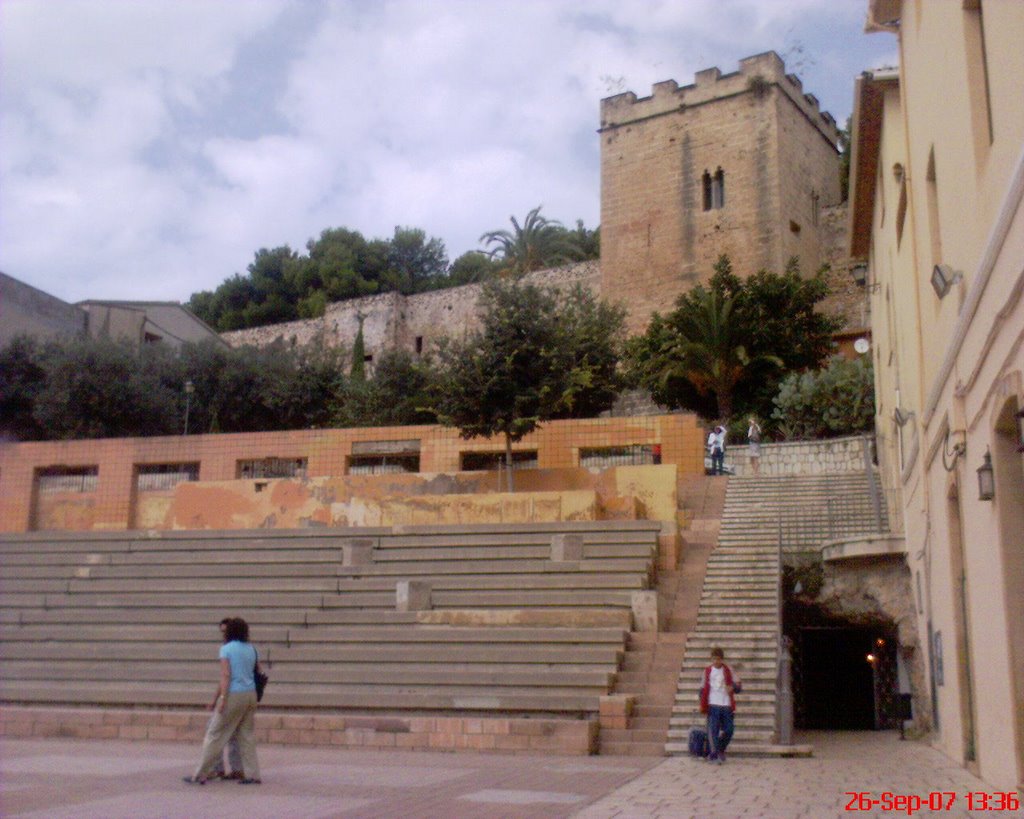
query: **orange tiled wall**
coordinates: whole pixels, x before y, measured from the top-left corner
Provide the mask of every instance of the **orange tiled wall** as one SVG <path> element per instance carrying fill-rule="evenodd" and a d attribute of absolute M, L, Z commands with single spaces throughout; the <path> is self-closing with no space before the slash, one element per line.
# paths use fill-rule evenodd
<path fill-rule="evenodd" d="M 269 458 L 308 458 L 308 477 L 344 475 L 354 441 L 420 440 L 420 472 L 458 472 L 461 452 L 502 450 L 502 440 L 462 439 L 456 430 L 438 426 L 405 427 L 343 429 L 52 442 L 0 443 L 0 531 L 17 532 L 38 528 L 90 528 L 96 530 L 123 530 L 131 527 L 134 518 L 136 465 L 200 462 L 200 481 L 235 480 L 237 460 Z M 580 449 L 639 444 L 660 444 L 663 463 L 676 465 L 681 475 L 703 472 L 703 431 L 692 414 L 556 421 L 547 423 L 513 447 L 517 449 L 537 450 L 540 470 L 578 466 Z M 33 498 L 36 470 L 57 466 L 68 467 L 98 466 L 98 488 L 75 498 Z M 64 514 L 74 507 L 88 508 L 89 514 Z"/>

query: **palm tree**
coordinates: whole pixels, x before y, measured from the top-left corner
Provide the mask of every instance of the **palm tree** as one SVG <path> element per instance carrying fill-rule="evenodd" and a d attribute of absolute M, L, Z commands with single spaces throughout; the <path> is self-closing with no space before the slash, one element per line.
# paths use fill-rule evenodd
<path fill-rule="evenodd" d="M 673 377 L 683 378 L 690 382 L 700 395 L 715 398 L 718 419 L 727 420 L 733 412 L 733 396 L 736 385 L 758 365 L 783 366 L 782 360 L 775 355 L 759 355 L 751 357 L 739 335 L 739 323 L 733 320 L 735 298 L 724 297 L 716 291 L 697 286 L 687 295 L 676 315 L 676 331 L 665 343 L 661 352 L 669 363 L 662 376 L 663 382 Z"/>
<path fill-rule="evenodd" d="M 540 215 L 541 205 L 529 211 L 521 227 L 515 216 L 509 217 L 514 229 L 489 231 L 480 237 L 480 243 L 492 248 L 486 254 L 503 262 L 503 271 L 519 275 L 532 271 L 565 263 L 573 258 L 575 248 L 561 222 L 546 219 Z"/>

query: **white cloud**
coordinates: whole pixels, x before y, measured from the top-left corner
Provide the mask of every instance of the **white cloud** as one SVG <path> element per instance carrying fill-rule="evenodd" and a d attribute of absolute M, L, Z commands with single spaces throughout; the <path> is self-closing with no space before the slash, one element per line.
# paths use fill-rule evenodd
<path fill-rule="evenodd" d="M 862 4 L 812 0 L 576 0 L 418 0 L 302 2 L 295 0 L 5 0 L 0 5 L 0 268 L 63 298 L 185 298 L 245 268 L 256 249 L 287 243 L 298 249 L 325 227 L 342 226 L 385 237 L 398 225 L 416 226 L 445 239 L 451 257 L 476 246 L 479 235 L 542 203 L 547 217 L 596 225 L 599 216 L 598 99 L 622 89 L 647 94 L 652 83 L 670 78 L 688 84 L 694 71 L 714 64 L 730 72 L 740 57 L 771 48 L 807 58 L 805 85 L 842 119 L 852 94 L 852 76 L 879 60 L 850 54 L 893 51 L 891 40 L 873 42 L 859 33 Z"/>

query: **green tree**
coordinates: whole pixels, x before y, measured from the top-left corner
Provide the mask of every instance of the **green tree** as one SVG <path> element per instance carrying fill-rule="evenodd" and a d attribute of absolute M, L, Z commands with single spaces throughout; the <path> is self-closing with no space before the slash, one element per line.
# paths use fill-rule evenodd
<path fill-rule="evenodd" d="M 572 257 L 576 261 L 595 260 L 600 258 L 600 227 L 592 230 L 586 228 L 582 220 L 578 218 L 575 229 L 571 230 L 563 228 L 567 240 L 573 248 Z"/>
<path fill-rule="evenodd" d="M 577 285 L 561 298 L 557 311 L 558 344 L 566 360 L 566 383 L 561 392 L 560 407 L 554 412 L 554 417 L 593 417 L 611 407 L 623 385 L 619 367 L 625 340 L 625 308 L 608 303 L 595 297 L 592 291 Z"/>
<path fill-rule="evenodd" d="M 488 280 L 498 273 L 502 268 L 502 263 L 491 258 L 486 254 L 480 251 L 468 251 L 456 259 L 450 266 L 448 270 L 445 286 L 451 287 L 474 283 L 480 283 Z"/>
<path fill-rule="evenodd" d="M 41 440 L 46 438 L 45 432 L 32 413 L 38 396 L 46 382 L 45 362 L 46 348 L 39 342 L 30 336 L 17 336 L 0 350 L 0 439 L 29 440 Z"/>
<path fill-rule="evenodd" d="M 390 350 L 385 352 L 375 364 L 372 378 L 360 380 L 350 379 L 336 398 L 332 411 L 333 424 L 343 427 L 379 426 L 394 426 L 433 423 L 437 419 L 427 407 L 431 404 L 431 389 L 435 376 L 428 362 L 414 360 L 410 352 L 399 350 Z"/>
<path fill-rule="evenodd" d="M 177 432 L 181 416 L 180 399 L 161 376 L 159 365 L 167 359 L 144 349 L 138 350 L 130 342 L 81 337 L 52 346 L 44 359 L 45 383 L 37 393 L 32 416 L 49 438 L 66 439 L 157 435 Z"/>
<path fill-rule="evenodd" d="M 564 374 L 558 342 L 556 301 L 550 293 L 534 286 L 494 281 L 484 285 L 481 301 L 481 328 L 460 340 L 447 340 L 439 349 L 441 368 L 435 409 L 442 424 L 458 427 L 463 438 L 504 436 L 507 463 L 510 467 L 512 443 L 520 440 L 556 411 L 562 391 Z"/>
<path fill-rule="evenodd" d="M 367 241 L 359 232 L 341 228 L 322 230 L 320 237 L 307 243 L 307 257 L 298 272 L 300 286 L 299 292 L 306 294 L 316 290 L 324 291 L 327 301 L 337 301 L 372 294 L 379 291 L 382 279 L 387 269 L 387 250 L 386 243 Z"/>
<path fill-rule="evenodd" d="M 480 238 L 480 242 L 490 248 L 487 255 L 501 262 L 502 271 L 520 275 L 532 271 L 561 264 L 573 260 L 576 250 L 561 223 L 540 216 L 541 205 L 528 212 L 521 226 L 514 216 L 510 218 L 513 230 L 497 230 L 484 233 Z"/>
<path fill-rule="evenodd" d="M 443 282 L 448 266 L 447 253 L 442 239 L 432 237 L 428 240 L 424 231 L 420 229 L 396 226 L 388 247 L 388 271 L 384 289 L 398 291 L 406 295 L 433 289 Z"/>
<path fill-rule="evenodd" d="M 442 424 L 458 427 L 463 438 L 504 436 L 506 463 L 511 464 L 511 446 L 547 419 L 598 411 L 610 405 L 615 391 L 608 381 L 615 378 L 617 339 L 621 336 L 622 311 L 595 304 L 591 295 L 576 290 L 566 299 L 553 291 L 515 281 L 495 280 L 484 285 L 480 303 L 481 327 L 461 339 L 444 341 L 440 346 L 440 366 L 433 408 Z"/>
<path fill-rule="evenodd" d="M 850 361 L 835 355 L 824 369 L 799 373 L 791 373 L 782 383 L 774 400 L 775 410 L 773 415 L 784 438 L 809 439 L 870 432 L 874 425 L 874 390 L 873 367 L 867 357 Z"/>
<path fill-rule="evenodd" d="M 832 334 L 841 327 L 841 322 L 814 309 L 829 291 L 823 273 L 804 279 L 794 259 L 783 274 L 761 271 L 745 280 L 733 275 L 728 257 L 720 257 L 710 282 L 681 296 L 674 311 L 665 317 L 655 316 L 644 336 L 630 342 L 628 374 L 631 382 L 649 389 L 658 403 L 694 410 L 707 419 L 726 419 L 734 413 L 752 413 L 770 419 L 779 382 L 789 372 L 814 368 L 827 358 L 833 347 Z"/>
<path fill-rule="evenodd" d="M 352 381 L 364 381 L 366 376 L 365 358 L 366 356 L 363 330 L 364 316 L 358 315 L 358 329 L 356 337 L 354 341 L 351 359 L 350 376 Z"/>
<path fill-rule="evenodd" d="M 280 378 L 268 385 L 267 405 L 275 417 L 277 429 L 296 429 L 330 426 L 332 417 L 331 407 L 337 396 L 343 392 L 345 384 L 344 375 L 347 351 L 329 344 L 320 336 L 301 346 L 288 349 L 282 344 L 276 353 L 285 359 L 286 366 Z"/>

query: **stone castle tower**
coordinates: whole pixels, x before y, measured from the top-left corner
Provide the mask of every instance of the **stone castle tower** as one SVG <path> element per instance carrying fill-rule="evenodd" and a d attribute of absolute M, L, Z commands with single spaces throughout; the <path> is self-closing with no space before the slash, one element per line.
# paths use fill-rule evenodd
<path fill-rule="evenodd" d="M 773 51 L 740 60 L 740 71 L 724 75 L 715 67 L 698 72 L 693 85 L 679 87 L 674 80 L 657 83 L 649 97 L 639 98 L 631 91 L 608 98 L 601 102 L 601 295 L 627 305 L 630 332 L 642 332 L 652 311 L 667 312 L 680 294 L 713 274 L 712 266 L 722 253 L 729 254 L 736 274 L 746 276 L 764 268 L 780 273 L 791 256 L 799 256 L 803 272 L 814 272 L 830 253 L 822 216 L 825 209 L 841 202 L 836 123 L 811 94 L 804 94 L 798 77 L 786 74 L 782 59 Z"/>
<path fill-rule="evenodd" d="M 845 244 L 837 232 L 836 205 L 840 202 L 838 132 L 834 121 L 785 69 L 779 55 L 769 52 L 741 60 L 739 72 L 723 75 L 716 67 L 699 72 L 693 85 L 680 88 L 674 80 L 656 84 L 647 99 L 628 92 L 601 101 L 601 260 L 529 274 L 531 282 L 559 287 L 579 284 L 627 307 L 629 332 L 643 333 L 652 312 L 671 310 L 678 295 L 712 276 L 712 266 L 723 252 L 731 256 L 735 273 L 745 276 L 764 268 L 780 273 L 790 256 L 799 256 L 804 272 L 813 272 L 825 261 L 836 262 Z M 388 293 L 330 304 L 324 317 L 225 333 L 229 344 L 266 344 L 280 338 L 301 344 L 313 341 L 351 346 L 362 320 L 369 364 L 382 351 L 395 346 L 419 354 L 442 336 L 458 334 L 475 325 L 479 284 L 406 296 Z M 861 293 L 852 293 L 850 305 L 838 304 L 831 311 L 852 315 L 863 302 Z M 844 263 L 836 276 L 837 292 L 851 287 Z M 859 328 L 866 322 L 858 314 L 851 323 Z"/>

